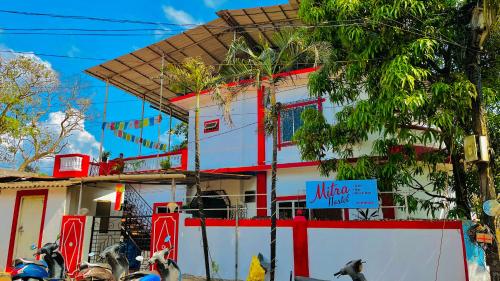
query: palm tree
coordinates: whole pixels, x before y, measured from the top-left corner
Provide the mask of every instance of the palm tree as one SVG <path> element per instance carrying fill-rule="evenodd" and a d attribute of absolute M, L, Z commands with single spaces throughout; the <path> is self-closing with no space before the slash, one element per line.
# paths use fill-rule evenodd
<path fill-rule="evenodd" d="M 253 83 L 258 89 L 262 86 L 266 87 L 269 91 L 270 109 L 267 115 L 270 119 L 271 123 L 270 129 L 273 142 L 271 170 L 272 175 L 271 186 L 271 241 L 270 245 L 271 259 L 270 280 L 274 281 L 276 256 L 276 173 L 278 132 L 277 134 L 279 107 L 276 101 L 276 96 L 277 88 L 284 77 L 277 74 L 292 70 L 296 67 L 298 63 L 310 63 L 311 66 L 315 66 L 326 59 L 329 53 L 329 46 L 325 43 L 309 43 L 303 40 L 304 36 L 299 32 L 295 30 L 287 28 L 275 33 L 272 37 L 270 42 L 261 40 L 261 42 L 255 46 L 249 46 L 247 42 L 243 38 L 239 38 L 232 42 L 226 57 L 225 66 L 223 69 L 223 75 L 228 79 L 235 81 L 247 78 L 253 79 Z"/>
<path fill-rule="evenodd" d="M 218 92 L 218 86 L 221 81 L 221 76 L 217 75 L 214 67 L 207 65 L 199 58 L 193 58 L 189 57 L 184 60 L 181 65 L 176 65 L 168 64 L 165 69 L 165 74 L 171 85 L 172 89 L 180 91 L 191 91 L 196 94 L 195 117 L 195 185 L 197 193 L 197 199 L 198 209 L 201 221 L 201 225 L 206 275 L 206 279 L 211 281 L 210 274 L 210 269 L 208 251 L 208 242 L 207 238 L 205 217 L 200 185 L 200 160 L 199 125 L 200 95 L 203 90 Z"/>

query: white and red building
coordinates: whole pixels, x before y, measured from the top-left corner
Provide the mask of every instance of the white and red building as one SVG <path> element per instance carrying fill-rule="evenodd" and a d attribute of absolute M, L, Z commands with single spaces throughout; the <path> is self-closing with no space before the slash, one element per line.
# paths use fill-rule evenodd
<path fill-rule="evenodd" d="M 199 222 L 196 218 L 196 206 L 192 200 L 196 195 L 193 178 L 194 162 L 194 114 L 195 98 L 193 94 L 172 92 L 166 85 L 163 89 L 157 80 L 163 60 L 174 63 L 191 56 L 200 56 L 206 63 L 216 65 L 222 62 L 235 32 L 251 43 L 271 35 L 272 29 L 257 29 L 255 25 L 276 27 L 297 22 L 297 2 L 283 5 L 217 12 L 219 19 L 86 70 L 91 75 L 140 98 L 176 118 L 188 123 L 188 144 L 185 150 L 122 159 L 125 164 L 122 174 L 114 172 L 114 163 L 92 163 L 87 155 L 74 154 L 56 156 L 53 178 L 0 183 L 0 225 L 6 226 L 0 237 L 0 267 L 9 265 L 15 255 L 26 255 L 27 251 L 16 250 L 20 240 L 38 245 L 55 240 L 61 232 L 63 250 L 79 258 L 71 260 L 72 268 L 91 251 L 99 251 L 108 243 L 130 240 L 140 253 L 162 247 L 167 232 L 177 249 L 172 257 L 177 259 L 184 273 L 203 275 Z M 437 276 L 442 280 L 469 280 L 462 223 L 458 221 L 408 221 L 410 215 L 412 219 L 429 219 L 425 212 L 408 213 L 407 205 L 395 206 L 392 193 L 380 193 L 381 208 L 373 210 L 375 221 L 366 222 L 356 209 L 328 209 L 306 210 L 305 205 L 306 181 L 335 179 L 335 174 L 325 177 L 318 172 L 318 162 L 303 161 L 291 137 L 301 125 L 300 112 L 311 107 L 321 110 L 329 122 L 335 122 L 335 113 L 342 109 L 325 99 L 311 98 L 307 88 L 307 76 L 316 69 L 304 68 L 280 74 L 287 78 L 278 88 L 277 99 L 283 106 L 279 118 L 279 131 L 277 185 L 278 215 L 278 280 L 288 280 L 290 273 L 327 279 L 347 261 L 358 258 L 367 259 L 366 274 L 369 280 L 432 280 Z M 248 87 L 234 97 L 231 107 L 231 125 L 224 118 L 224 114 L 208 92 L 200 96 L 200 151 L 203 199 L 207 210 L 208 235 L 212 258 L 219 268 L 218 275 L 223 278 L 246 278 L 251 256 L 260 252 L 268 257 L 272 142 L 264 128 L 265 110 L 264 89 Z M 161 160 L 170 159 L 172 169 L 168 174 L 180 176 L 174 179 L 162 177 Z M 32 223 L 37 230 L 29 239 L 23 238 L 20 223 Z M 367 154 L 372 146 L 368 140 L 354 151 L 354 158 Z M 41 210 L 22 209 L 24 200 L 41 203 Z M 305 210 L 306 221 L 295 219 L 299 209 Z M 120 197 L 117 183 L 126 185 L 124 199 Z M 167 202 L 177 202 L 175 211 Z M 136 178 L 123 175 L 141 175 Z M 37 214 L 26 218 L 25 214 Z"/>

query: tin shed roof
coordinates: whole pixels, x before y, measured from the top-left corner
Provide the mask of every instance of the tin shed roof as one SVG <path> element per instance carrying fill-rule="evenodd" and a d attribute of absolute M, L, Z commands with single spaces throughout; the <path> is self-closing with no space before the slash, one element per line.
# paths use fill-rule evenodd
<path fill-rule="evenodd" d="M 212 65 L 219 65 L 223 62 L 229 46 L 235 37 L 243 36 L 252 46 L 261 39 L 270 40 L 272 34 L 280 27 L 300 24 L 297 14 L 297 0 L 290 0 L 290 4 L 234 10 L 222 10 L 217 12 L 218 18 L 207 23 L 185 31 L 179 34 L 85 70 L 88 74 L 134 95 L 150 103 L 156 108 L 160 108 L 160 83 L 159 79 L 162 59 L 162 55 L 167 63 L 178 64 L 188 57 L 199 57 L 206 63 Z M 169 99 L 186 94 L 173 91 L 164 83 L 161 105 L 162 111 L 172 110 L 172 115 L 180 120 L 187 121 L 188 117 L 187 111 L 171 103 Z"/>

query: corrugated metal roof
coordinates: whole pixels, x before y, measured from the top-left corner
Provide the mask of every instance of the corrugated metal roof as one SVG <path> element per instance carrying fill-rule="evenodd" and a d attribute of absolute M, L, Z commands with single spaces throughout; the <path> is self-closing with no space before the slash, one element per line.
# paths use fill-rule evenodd
<path fill-rule="evenodd" d="M 159 79 L 162 55 L 167 63 L 178 64 L 188 57 L 199 57 L 206 63 L 212 65 L 218 65 L 223 62 L 229 46 L 236 36 L 243 36 L 251 45 L 263 38 L 267 41 L 277 29 L 283 26 L 295 25 L 300 23 L 297 17 L 297 0 L 290 0 L 290 4 L 235 10 L 224 10 L 217 12 L 219 18 L 156 43 L 85 70 L 88 74 L 119 88 L 149 102 L 156 108 L 160 108 L 160 83 Z M 172 115 L 186 122 L 189 116 L 187 111 L 171 103 L 168 99 L 185 94 L 173 92 L 166 83 L 163 87 L 163 98 L 161 108 L 168 113 L 167 107 L 172 110 Z"/>
<path fill-rule="evenodd" d="M 35 189 L 50 188 L 67 187 L 80 184 L 80 182 L 76 181 L 62 180 L 58 180 L 56 181 L 22 181 L 10 182 L 0 183 L 0 190 L 5 189 Z"/>
<path fill-rule="evenodd" d="M 55 178 L 48 176 L 44 175 L 40 175 L 36 173 L 17 171 L 18 170 L 4 169 L 0 169 L 0 182 L 8 182 L 20 179 L 29 180 L 52 180 Z"/>

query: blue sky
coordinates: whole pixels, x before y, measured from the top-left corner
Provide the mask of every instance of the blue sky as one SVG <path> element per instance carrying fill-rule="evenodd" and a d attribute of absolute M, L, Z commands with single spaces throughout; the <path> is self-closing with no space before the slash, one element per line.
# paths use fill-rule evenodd
<path fill-rule="evenodd" d="M 64 1 L 60 0 L 44 1 L 2 1 L 0 9 L 33 12 L 124 19 L 181 24 L 204 23 L 216 18 L 215 12 L 222 9 L 233 9 L 272 5 L 286 3 L 286 0 L 260 0 L 256 1 L 234 0 L 209 0 L 161 1 L 151 0 L 97 1 L 93 0 L 83 1 Z M 156 42 L 171 35 L 158 35 L 151 31 L 142 32 L 143 36 L 118 37 L 61 35 L 16 35 L 0 30 L 0 49 L 62 55 L 111 59 Z M 100 129 L 104 100 L 104 83 L 84 74 L 83 70 L 100 63 L 101 61 L 46 57 L 41 56 L 43 60 L 49 62 L 63 81 L 77 78 L 83 81 L 85 86 L 81 95 L 92 99 L 91 113 L 85 124 L 85 132 L 81 132 L 71 139 L 73 149 L 81 152 L 96 154 L 101 133 Z M 0 13 L 0 28 L 76 28 L 101 29 L 156 28 L 155 26 L 115 23 L 34 16 L 15 15 Z M 112 121 L 139 119 L 141 114 L 141 101 L 133 96 L 111 86 L 109 97 L 107 120 Z M 104 148 L 111 151 L 113 157 L 122 152 L 127 156 L 134 156 L 138 154 L 138 145 L 114 137 L 110 131 L 105 133 Z M 157 127 L 151 127 L 144 130 L 144 137 L 157 140 Z M 145 117 L 153 116 L 158 113 L 146 105 Z M 39 163 L 41 170 L 50 170 L 51 161 Z M 164 118 L 161 129 L 164 133 L 168 128 L 168 118 Z M 153 154 L 157 151 L 143 148 L 143 154 Z M 140 134 L 131 130 L 129 133 Z"/>

